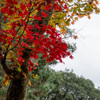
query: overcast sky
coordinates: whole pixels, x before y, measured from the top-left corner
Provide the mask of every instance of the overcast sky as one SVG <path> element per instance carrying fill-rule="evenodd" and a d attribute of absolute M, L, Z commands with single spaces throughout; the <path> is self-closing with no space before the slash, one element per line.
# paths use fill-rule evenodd
<path fill-rule="evenodd" d="M 63 62 L 64 60 L 65 64 L 59 64 L 55 66 L 55 69 L 58 70 L 64 70 L 65 68 L 72 69 L 75 71 L 73 72 L 79 76 L 82 76 L 86 78 L 87 79 L 88 79 L 92 80 L 96 87 L 100 86 L 100 15 L 97 15 L 93 14 L 92 16 L 91 14 L 91 18 L 90 21 L 87 17 L 79 19 L 75 24 L 70 26 L 71 29 L 75 28 L 75 30 L 76 32 L 81 29 L 82 30 L 77 33 L 77 35 L 80 37 L 74 42 L 76 42 L 77 48 L 76 52 L 73 54 L 74 58 L 73 60 L 72 60 L 68 58 L 63 59 Z"/>

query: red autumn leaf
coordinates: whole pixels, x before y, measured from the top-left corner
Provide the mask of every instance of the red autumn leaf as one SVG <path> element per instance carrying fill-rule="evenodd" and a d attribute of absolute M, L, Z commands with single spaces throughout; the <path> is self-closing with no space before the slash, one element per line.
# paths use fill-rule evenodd
<path fill-rule="evenodd" d="M 27 5 L 28 8 L 30 8 L 32 3 L 32 1 L 30 1 Z"/>
<path fill-rule="evenodd" d="M 11 45 L 11 41 L 8 40 L 7 42 L 10 46 Z"/>
<path fill-rule="evenodd" d="M 40 16 L 35 15 L 34 18 L 35 19 L 39 21 L 41 21 L 42 20 Z"/>
<path fill-rule="evenodd" d="M 5 7 L 1 9 L 2 13 L 6 13 L 6 12 L 8 8 L 9 7 Z"/>
<path fill-rule="evenodd" d="M 28 58 L 28 64 L 32 67 L 34 67 L 34 65 Z"/>
<path fill-rule="evenodd" d="M 25 3 L 24 5 L 22 2 L 20 7 L 22 11 L 26 9 Z"/>
<path fill-rule="evenodd" d="M 24 16 L 29 14 L 29 12 L 28 11 L 24 11 L 23 16 L 24 14 Z"/>
<path fill-rule="evenodd" d="M 17 52 L 22 56 L 23 54 L 23 52 Z"/>
<path fill-rule="evenodd" d="M 28 47 L 28 44 L 24 42 L 22 42 L 22 46 Z"/>
<path fill-rule="evenodd" d="M 32 69 L 29 65 L 28 67 L 28 71 L 31 71 L 32 73 Z"/>
<path fill-rule="evenodd" d="M 34 55 L 34 58 L 37 59 L 38 59 L 38 55 Z"/>
<path fill-rule="evenodd" d="M 64 8 L 65 9 L 67 9 L 67 5 L 65 3 Z"/>
<path fill-rule="evenodd" d="M 70 55 L 70 58 L 73 59 L 73 57 L 74 56 Z"/>
<path fill-rule="evenodd" d="M 37 24 L 36 24 L 33 26 L 39 30 L 42 28 Z"/>
<path fill-rule="evenodd" d="M 25 60 L 20 56 L 18 59 L 19 62 L 24 62 Z"/>
<path fill-rule="evenodd" d="M 46 5 L 46 9 L 48 12 L 51 8 L 51 6 L 50 5 Z"/>
<path fill-rule="evenodd" d="M 10 40 L 14 39 L 10 36 L 6 39 Z"/>
<path fill-rule="evenodd" d="M 35 34 L 35 35 L 39 36 L 40 35 L 37 31 Z"/>
<path fill-rule="evenodd" d="M 43 11 L 41 11 L 41 13 L 44 18 L 48 16 L 48 14 Z"/>

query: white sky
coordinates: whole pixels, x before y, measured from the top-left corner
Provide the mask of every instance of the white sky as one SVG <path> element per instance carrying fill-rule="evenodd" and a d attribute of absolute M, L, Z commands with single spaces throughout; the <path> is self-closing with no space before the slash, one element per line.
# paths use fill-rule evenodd
<path fill-rule="evenodd" d="M 74 72 L 76 75 L 86 77 L 84 78 L 92 80 L 96 87 L 100 86 L 100 15 L 97 15 L 93 14 L 92 16 L 91 14 L 91 18 L 90 21 L 87 17 L 79 19 L 75 24 L 70 26 L 71 29 L 75 28 L 75 30 L 76 32 L 81 29 L 82 30 L 77 33 L 77 34 L 79 37 L 80 38 L 75 41 L 76 42 L 77 48 L 76 52 L 73 54 L 74 58 L 73 60 L 69 59 L 70 58 L 65 58 L 63 61 L 66 63 L 64 64 L 59 64 L 55 66 L 55 69 L 58 70 L 64 70 L 66 68 L 75 70 L 74 71 Z M 83 27 L 85 28 L 82 28 Z"/>

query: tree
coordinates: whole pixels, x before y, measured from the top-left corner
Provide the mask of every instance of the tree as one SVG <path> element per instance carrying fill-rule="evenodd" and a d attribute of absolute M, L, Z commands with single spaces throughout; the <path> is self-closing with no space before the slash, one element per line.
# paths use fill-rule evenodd
<path fill-rule="evenodd" d="M 93 82 L 91 80 L 87 79 L 86 79 L 83 77 L 79 77 L 74 73 L 71 71 L 69 71 L 68 68 L 65 72 L 63 71 L 56 72 L 56 79 L 58 80 L 54 80 L 53 84 L 54 83 L 56 85 L 54 89 L 47 95 L 47 99 L 43 99 L 46 100 L 99 100 L 100 98 L 100 90 L 96 89 L 94 86 Z"/>
<path fill-rule="evenodd" d="M 34 66 L 38 68 L 34 70 L 29 74 L 33 75 L 30 77 L 30 82 L 31 82 L 29 86 L 28 84 L 27 95 L 26 100 L 40 100 L 40 97 L 43 100 L 47 97 L 50 92 L 55 88 L 56 84 L 54 84 L 54 80 L 56 80 L 56 72 L 49 67 L 47 66 L 54 64 L 52 65 L 59 63 L 55 60 L 49 63 L 48 64 L 44 58 L 43 60 L 43 57 L 41 55 L 40 53 L 39 57 L 40 58 L 35 61 L 38 63 L 38 67 L 37 65 Z M 3 83 L 0 83 L 1 84 L 2 84 L 0 88 L 0 96 L 1 100 L 5 99 L 6 93 L 8 87 L 7 82 L 9 81 L 3 79 L 3 78 L 4 76 L 2 72 L 1 65 L 0 67 L 0 82 L 1 82 Z M 67 46 L 68 44 L 68 48 L 67 48 L 72 54 L 76 49 L 75 43 L 73 46 L 73 44 L 69 44 L 68 42 Z M 70 36 L 71 38 L 72 36 L 73 32 L 72 30 L 68 29 L 69 30 L 71 30 L 68 33 Z M 67 38 L 66 36 L 65 39 Z M 1 81 L 3 80 L 3 82 Z"/>
<path fill-rule="evenodd" d="M 67 44 L 63 42 L 61 35 L 62 35 L 66 34 L 66 30 L 65 26 L 67 26 L 74 23 L 80 17 L 88 16 L 89 20 L 90 19 L 90 15 L 92 12 L 99 13 L 98 2 L 97 0 L 75 0 L 77 1 L 71 0 L 2 0 L 0 3 L 0 61 L 3 69 L 7 75 L 7 76 L 10 80 L 10 84 L 8 89 L 7 96 L 6 100 L 24 100 L 30 75 L 29 72 L 35 69 L 36 59 L 38 59 L 39 54 L 41 54 L 43 58 L 45 58 L 47 62 L 52 62 L 50 61 L 58 60 L 62 63 L 62 58 L 69 56 L 71 58 L 73 58 L 71 54 L 67 49 Z M 56 27 L 57 25 L 60 29 L 61 34 L 56 31 Z"/>
<path fill-rule="evenodd" d="M 38 72 L 38 79 L 35 79 L 31 78 L 31 82 L 34 83 L 30 86 L 28 88 L 27 100 L 99 100 L 100 98 L 100 90 L 95 88 L 93 83 L 92 81 L 81 76 L 82 77 L 77 76 L 74 72 L 67 69 L 66 71 L 59 71 L 57 72 L 52 69 L 49 66 L 45 65 L 47 66 L 42 65 L 37 72 Z M 43 61 L 41 62 L 44 62 L 44 60 L 42 59 Z"/>

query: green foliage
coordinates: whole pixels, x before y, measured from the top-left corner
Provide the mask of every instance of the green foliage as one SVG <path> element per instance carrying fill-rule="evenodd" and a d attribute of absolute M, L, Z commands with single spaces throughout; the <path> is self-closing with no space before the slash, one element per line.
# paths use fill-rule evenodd
<path fill-rule="evenodd" d="M 93 83 L 92 81 L 81 76 L 82 77 L 78 77 L 74 72 L 67 69 L 65 70 L 67 71 L 61 71 L 57 72 L 50 68 L 46 62 L 45 64 L 45 60 L 41 58 L 42 59 L 38 60 L 39 66 L 36 72 L 30 73 L 33 74 L 37 74 L 38 71 L 38 79 L 33 79 L 33 77 L 30 78 L 31 84 L 33 85 L 29 86 L 28 85 L 27 94 L 26 100 L 89 100 L 100 100 L 100 90 L 95 88 Z M 9 86 L 1 86 L 0 89 L 0 99 L 3 100 L 3 99 L 5 100 L 7 88 Z M 0 73 L 0 84 L 2 84 L 3 77 Z"/>
<path fill-rule="evenodd" d="M 69 44 L 71 43 L 67 43 L 68 49 L 71 53 L 75 52 L 75 51 L 77 48 L 75 43 Z"/>
<path fill-rule="evenodd" d="M 35 99 L 36 100 L 40 100 L 40 98 L 44 98 L 45 96 L 45 99 L 48 94 L 49 93 L 55 88 L 55 84 L 53 82 L 55 78 L 55 72 L 48 67 L 46 65 L 44 68 L 39 70 L 38 74 L 38 76 L 39 74 L 38 79 L 34 79 L 32 78 L 30 79 L 31 81 L 32 86 L 30 87 L 29 85 L 28 89 L 28 93 L 27 98 L 29 98 L 29 100 L 31 100 L 31 98 Z"/>
<path fill-rule="evenodd" d="M 96 90 L 92 81 L 88 79 L 84 79 L 86 78 L 75 76 L 77 75 L 72 72 L 68 70 L 64 71 L 66 72 L 60 71 L 61 72 L 56 72 L 57 74 L 56 78 L 57 77 L 54 83 L 55 83 L 57 88 L 55 88 L 50 94 L 49 92 L 48 99 L 46 100 L 88 100 L 89 97 L 90 99 L 91 100 L 100 100 L 100 92 L 97 88 Z M 97 91 L 99 92 L 96 92 Z"/>

